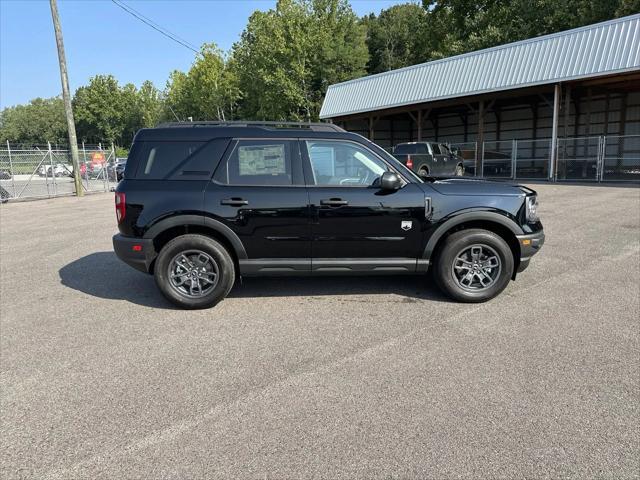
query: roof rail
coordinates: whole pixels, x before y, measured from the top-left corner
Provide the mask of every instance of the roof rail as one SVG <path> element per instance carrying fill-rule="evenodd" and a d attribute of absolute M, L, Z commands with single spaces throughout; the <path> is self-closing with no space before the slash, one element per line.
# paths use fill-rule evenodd
<path fill-rule="evenodd" d="M 279 128 L 308 128 L 313 131 L 328 131 L 345 132 L 342 128 L 332 123 L 320 122 L 301 122 L 279 121 L 191 121 L 183 122 L 169 122 L 158 125 L 158 127 L 172 127 L 196 127 L 219 126 L 231 126 L 240 127 L 249 126 Z"/>

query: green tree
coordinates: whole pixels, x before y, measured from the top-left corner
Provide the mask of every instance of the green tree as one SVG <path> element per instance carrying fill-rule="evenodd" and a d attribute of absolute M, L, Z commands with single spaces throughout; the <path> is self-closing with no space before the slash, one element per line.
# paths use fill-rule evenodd
<path fill-rule="evenodd" d="M 139 108 L 141 112 L 141 126 L 146 127 L 153 127 L 157 125 L 161 119 L 163 114 L 163 97 L 161 92 L 155 87 L 151 81 L 145 81 L 143 83 L 138 91 L 138 96 Z"/>
<path fill-rule="evenodd" d="M 90 79 L 89 85 L 78 88 L 74 95 L 73 104 L 75 118 L 79 141 L 92 142 L 119 142 L 123 139 L 125 130 L 128 126 L 128 115 L 127 108 L 137 109 L 137 105 L 127 106 L 126 102 L 132 102 L 134 95 L 123 95 L 116 79 L 111 75 L 98 75 Z"/>
<path fill-rule="evenodd" d="M 279 120 L 317 119 L 322 99 L 328 85 L 363 75 L 368 57 L 365 39 L 365 28 L 359 22 L 346 0 L 278 0 L 275 9 L 265 12 L 257 11 L 253 13 L 239 41 L 233 46 L 231 63 L 241 92 L 240 113 L 244 118 Z"/>
<path fill-rule="evenodd" d="M 118 94 L 114 97 L 114 101 L 120 109 L 123 123 L 121 131 L 115 140 L 109 139 L 113 142 L 121 145 L 131 143 L 134 136 L 137 131 L 144 126 L 142 103 L 139 93 L 135 85 L 128 83 L 121 88 Z"/>
<path fill-rule="evenodd" d="M 28 104 L 5 108 L 0 113 L 0 140 L 3 144 L 7 141 L 13 143 L 33 144 L 60 143 L 67 143 L 67 130 L 65 118 L 63 100 L 59 97 L 46 99 L 38 98 L 31 100 Z"/>
<path fill-rule="evenodd" d="M 615 13 L 616 17 L 620 17 L 640 13 L 640 0 L 621 0 L 620 4 L 617 9 Z"/>
<path fill-rule="evenodd" d="M 429 58 L 439 58 L 449 56 L 579 27 L 637 12 L 639 8 L 638 0 L 476 0 L 423 0 L 423 5 L 428 14 L 423 33 Z"/>
<path fill-rule="evenodd" d="M 234 75 L 228 68 L 222 53 L 214 44 L 204 44 L 190 69 L 187 73 L 175 71 L 170 75 L 166 92 L 166 108 L 165 117 L 173 117 L 171 110 L 182 120 L 190 117 L 196 120 L 225 120 L 233 117 L 236 102 L 239 94 Z"/>
<path fill-rule="evenodd" d="M 395 5 L 381 12 L 379 16 L 372 14 L 363 18 L 363 23 L 367 29 L 367 43 L 370 57 L 368 67 L 368 73 L 377 73 L 399 68 L 423 62 L 427 58 L 425 48 L 425 40 L 424 35 L 427 13 L 421 6 L 411 3 Z"/>
<path fill-rule="evenodd" d="M 122 145 L 130 144 L 136 132 L 141 128 L 155 126 L 161 118 L 163 107 L 161 94 L 150 81 L 145 81 L 139 90 L 133 84 L 129 83 L 121 87 L 112 75 L 98 75 L 90 79 L 89 85 L 78 88 L 74 96 L 73 103 L 79 141 L 91 142 L 114 143 Z"/>
<path fill-rule="evenodd" d="M 163 110 L 162 117 L 169 120 L 175 120 L 177 115 L 179 120 L 184 120 L 190 115 L 189 111 L 191 107 L 190 100 L 187 90 L 187 74 L 178 70 L 174 70 L 169 76 L 166 86 L 164 94 Z"/>

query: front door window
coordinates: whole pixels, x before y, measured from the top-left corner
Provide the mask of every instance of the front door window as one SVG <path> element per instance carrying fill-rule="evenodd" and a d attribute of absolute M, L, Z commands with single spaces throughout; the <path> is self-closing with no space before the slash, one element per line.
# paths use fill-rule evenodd
<path fill-rule="evenodd" d="M 361 147 L 348 142 L 316 141 L 307 141 L 307 148 L 313 176 L 313 184 L 320 186 L 371 186 L 388 168 L 385 163 Z"/>

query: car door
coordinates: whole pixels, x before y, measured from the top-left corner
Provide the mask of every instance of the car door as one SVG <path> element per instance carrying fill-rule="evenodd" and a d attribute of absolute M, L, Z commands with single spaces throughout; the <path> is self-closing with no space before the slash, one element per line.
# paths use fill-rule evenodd
<path fill-rule="evenodd" d="M 425 196 L 418 184 L 406 182 L 400 189 L 392 191 L 381 190 L 376 184 L 384 171 L 393 170 L 391 166 L 375 153 L 361 144 L 345 140 L 303 139 L 301 143 L 305 177 L 308 187 L 310 204 L 313 272 L 329 272 L 370 271 L 393 272 L 414 271 L 418 255 L 425 209 Z"/>
<path fill-rule="evenodd" d="M 445 167 L 444 175 L 451 176 L 455 175 L 457 164 L 457 158 L 452 152 L 448 145 L 444 144 L 440 144 L 440 148 L 441 152 L 445 158 L 444 163 Z"/>
<path fill-rule="evenodd" d="M 205 192 L 205 209 L 214 220 L 221 221 L 239 237 L 246 251 L 248 259 L 240 259 L 241 270 L 244 275 L 310 271 L 310 261 L 311 251 L 308 196 L 303 177 L 298 141 L 294 139 L 263 139 L 237 139 L 232 141 Z"/>
<path fill-rule="evenodd" d="M 430 146 L 432 151 L 434 168 L 431 175 L 439 176 L 446 175 L 448 159 L 447 155 L 444 155 L 441 149 L 439 144 L 435 143 L 431 143 Z"/>

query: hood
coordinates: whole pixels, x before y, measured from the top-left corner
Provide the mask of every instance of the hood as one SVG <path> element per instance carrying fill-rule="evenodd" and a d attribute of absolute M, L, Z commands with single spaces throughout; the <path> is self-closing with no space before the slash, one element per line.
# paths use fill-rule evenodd
<path fill-rule="evenodd" d="M 479 179 L 454 177 L 447 179 L 438 179 L 428 184 L 438 192 L 444 195 L 466 196 L 522 196 L 526 194 L 519 185 Z"/>

